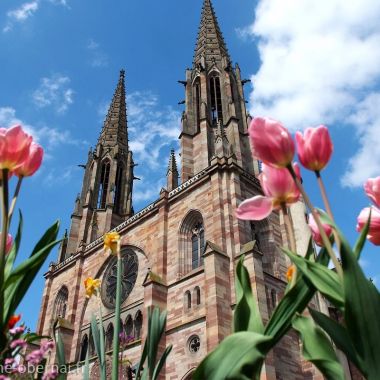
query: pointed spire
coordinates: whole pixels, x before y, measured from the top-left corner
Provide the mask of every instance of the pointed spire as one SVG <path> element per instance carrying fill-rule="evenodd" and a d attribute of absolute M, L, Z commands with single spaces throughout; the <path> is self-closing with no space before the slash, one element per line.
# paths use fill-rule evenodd
<path fill-rule="evenodd" d="M 121 69 L 118 83 L 106 117 L 104 123 L 99 139 L 103 144 L 112 146 L 118 143 L 127 148 L 128 144 L 127 131 L 126 102 L 125 87 L 125 71 Z"/>
<path fill-rule="evenodd" d="M 204 67 L 205 63 L 210 65 L 214 62 L 220 62 L 224 59 L 226 60 L 226 64 L 230 64 L 230 59 L 227 48 L 220 30 L 216 16 L 212 5 L 211 0 L 204 0 L 202 10 L 201 21 L 199 29 L 194 58 L 194 64 L 200 64 Z"/>
<path fill-rule="evenodd" d="M 167 190 L 170 191 L 178 187 L 178 172 L 174 149 L 171 149 L 167 173 Z"/>

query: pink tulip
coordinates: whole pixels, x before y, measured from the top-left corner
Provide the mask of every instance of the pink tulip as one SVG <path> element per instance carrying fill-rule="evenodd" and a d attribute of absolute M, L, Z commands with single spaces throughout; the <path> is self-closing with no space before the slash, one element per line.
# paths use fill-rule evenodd
<path fill-rule="evenodd" d="M 323 247 L 324 245 L 321 235 L 321 234 L 312 214 L 310 214 L 308 224 L 311 230 L 312 235 L 313 239 L 317 245 Z M 322 226 L 327 236 L 330 237 L 333 231 L 331 226 L 327 224 L 323 223 L 322 222 Z"/>
<path fill-rule="evenodd" d="M 357 224 L 356 228 L 360 233 L 364 227 L 368 220 L 370 211 L 371 209 L 371 217 L 369 231 L 367 235 L 367 239 L 375 245 L 380 245 L 380 210 L 375 207 L 365 207 L 360 213 L 357 220 Z"/>
<path fill-rule="evenodd" d="M 32 137 L 25 133 L 20 125 L 9 128 L 10 129 L 0 128 L 0 169 L 8 169 L 11 171 L 13 171 L 19 167 L 25 160 L 28 156 L 29 152 L 29 148 L 32 141 Z"/>
<path fill-rule="evenodd" d="M 259 177 L 262 188 L 265 195 L 266 196 L 258 195 L 244 201 L 240 204 L 236 212 L 237 218 L 244 220 L 261 220 L 267 217 L 275 209 L 280 209 L 282 205 L 291 204 L 297 202 L 300 197 L 300 193 L 292 177 L 287 169 L 278 169 L 264 164 L 262 172 Z M 293 167 L 298 177 L 300 178 L 300 171 L 298 165 L 294 163 Z"/>
<path fill-rule="evenodd" d="M 373 202 L 377 207 L 380 207 L 380 176 L 375 178 L 370 178 L 366 181 L 364 185 L 364 189 L 367 195 Z"/>
<path fill-rule="evenodd" d="M 7 235 L 6 246 L 6 254 L 9 253 L 10 250 L 12 246 L 13 240 L 12 236 L 9 234 Z"/>
<path fill-rule="evenodd" d="M 15 174 L 19 177 L 31 176 L 32 175 L 37 171 L 40 166 L 42 162 L 43 154 L 43 148 L 38 144 L 34 142 L 31 143 L 29 150 L 29 154 L 25 161 L 14 171 L 14 175 Z"/>
<path fill-rule="evenodd" d="M 252 120 L 249 129 L 249 133 L 254 156 L 266 164 L 279 168 L 284 168 L 290 164 L 294 156 L 295 148 L 292 138 L 288 130 L 278 121 L 268 118 L 263 118 L 259 117 Z"/>
<path fill-rule="evenodd" d="M 301 163 L 307 169 L 314 171 L 320 171 L 327 165 L 333 151 L 333 146 L 327 127 L 323 125 L 321 125 L 315 128 L 307 128 L 302 136 L 302 132 L 297 132 L 295 136 L 296 137 L 298 156 Z"/>

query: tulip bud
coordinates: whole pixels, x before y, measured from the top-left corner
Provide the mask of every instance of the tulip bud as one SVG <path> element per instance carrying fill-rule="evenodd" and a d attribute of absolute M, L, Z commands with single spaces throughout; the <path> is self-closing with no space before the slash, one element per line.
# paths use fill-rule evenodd
<path fill-rule="evenodd" d="M 356 228 L 360 233 L 364 227 L 368 220 L 370 212 L 371 210 L 371 217 L 369 229 L 367 236 L 367 239 L 375 245 L 380 245 L 380 210 L 375 207 L 365 207 L 360 213 L 357 220 L 357 224 Z"/>
<path fill-rule="evenodd" d="M 295 136 L 296 137 L 298 156 L 301 163 L 304 167 L 310 170 L 319 172 L 321 170 L 327 165 L 333 151 L 333 146 L 327 127 L 321 125 L 315 128 L 307 128 L 304 133 L 304 136 L 301 132 L 297 132 Z"/>
<path fill-rule="evenodd" d="M 312 236 L 313 239 L 318 246 L 323 247 L 324 245 L 322 237 L 317 224 L 314 219 L 313 215 L 311 214 L 310 213 L 308 224 L 311 230 Z M 321 223 L 324 230 L 328 238 L 329 237 L 330 237 L 333 231 L 331 226 L 327 224 L 323 223 Z"/>
<path fill-rule="evenodd" d="M 364 189 L 367 195 L 377 207 L 380 207 L 380 176 L 375 178 L 370 178 L 366 181 L 364 185 Z"/>
<path fill-rule="evenodd" d="M 28 156 L 22 164 L 22 165 L 17 168 L 13 173 L 19 177 L 32 176 L 39 168 L 42 162 L 43 154 L 43 148 L 38 144 L 34 142 L 31 143 L 29 150 L 29 154 Z"/>
<path fill-rule="evenodd" d="M 8 254 L 12 246 L 13 240 L 12 236 L 9 234 L 7 235 L 6 246 L 6 254 Z"/>
<path fill-rule="evenodd" d="M 20 125 L 9 128 L 10 129 L 0 128 L 0 169 L 8 169 L 9 171 L 13 171 L 19 167 L 25 160 L 28 156 L 29 152 L 29 148 L 32 142 L 32 137 L 25 133 Z"/>
<path fill-rule="evenodd" d="M 260 117 L 252 119 L 249 129 L 249 133 L 254 157 L 269 165 L 279 168 L 284 168 L 290 164 L 291 164 L 294 154 L 295 149 L 293 140 L 288 130 L 278 121 L 268 118 L 261 118 Z"/>

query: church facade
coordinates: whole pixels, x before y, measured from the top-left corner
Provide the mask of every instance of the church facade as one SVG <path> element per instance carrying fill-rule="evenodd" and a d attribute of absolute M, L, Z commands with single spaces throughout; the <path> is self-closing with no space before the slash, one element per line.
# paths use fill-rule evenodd
<path fill-rule="evenodd" d="M 118 83 L 96 146 L 88 155 L 81 192 L 76 199 L 69 232 L 61 245 L 57 262 L 51 264 L 47 273 L 37 331 L 40 335 L 52 335 L 55 324 L 63 338 L 67 363 L 82 365 L 88 351 L 91 361 L 92 378 L 96 378 L 98 368 L 90 331 L 91 313 L 98 314 L 99 302 L 102 308 L 107 353 L 111 355 L 114 325 L 116 259 L 104 253 L 102 235 L 109 230 L 117 230 L 122 237 L 123 275 L 122 307 L 120 323 L 130 340 L 124 351 L 124 357 L 134 364 L 139 360 L 147 330 L 147 309 L 153 305 L 167 311 L 167 324 L 162 346 L 173 344 L 173 349 L 166 362 L 162 375 L 165 379 L 190 379 L 192 372 L 206 354 L 230 333 L 235 300 L 234 268 L 242 255 L 250 274 L 253 289 L 264 321 L 268 319 L 286 287 L 285 275 L 289 263 L 279 247 L 289 245 L 281 212 L 273 212 L 265 221 L 251 222 L 238 220 L 235 216 L 236 207 L 245 199 L 262 193 L 258 179 L 261 164 L 252 157 L 248 135 L 249 116 L 246 109 L 243 87 L 246 82 L 242 77 L 239 66 L 232 63 L 210 0 L 204 1 L 192 69 L 187 69 L 183 82 L 186 98 L 180 137 L 181 167 L 178 171 L 174 150 L 170 154 L 167 172 L 167 184 L 153 202 L 135 214 L 132 206 L 134 171 L 133 154 L 128 145 L 128 136 L 124 71 L 120 72 Z M 263 379 L 316 379 L 322 378 L 312 366 L 303 361 L 297 336 L 293 332 L 283 339 L 268 357 L 263 368 Z M 298 203 L 290 208 L 295 230 L 298 253 L 304 254 L 309 236 L 303 203 Z M 85 299 L 83 282 L 87 277 L 100 278 L 102 282 L 100 298 Z M 69 379 L 82 378 L 74 370 Z M 56 360 L 54 352 L 49 361 Z"/>

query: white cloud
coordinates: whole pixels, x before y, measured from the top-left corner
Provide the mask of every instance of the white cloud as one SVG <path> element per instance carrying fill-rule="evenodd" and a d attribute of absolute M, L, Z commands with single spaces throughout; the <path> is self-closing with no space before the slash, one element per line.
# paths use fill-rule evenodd
<path fill-rule="evenodd" d="M 107 67 L 108 65 L 108 57 L 102 50 L 100 46 L 97 42 L 92 39 L 90 39 L 87 44 L 87 50 L 89 51 L 90 57 L 90 64 L 91 66 L 96 68 L 103 67 Z"/>
<path fill-rule="evenodd" d="M 48 157 L 51 157 L 53 149 L 60 145 L 88 145 L 88 141 L 80 141 L 73 138 L 68 130 L 64 130 L 62 131 L 57 128 L 53 128 L 45 126 L 37 127 L 23 120 L 16 116 L 16 110 L 11 107 L 0 107 L 0 127 L 8 128 L 13 125 L 17 124 L 22 125 L 24 130 L 28 133 L 33 136 L 34 140 L 41 144 L 47 152 Z"/>
<path fill-rule="evenodd" d="M 247 28 L 238 32 L 242 36 L 252 36 L 257 42 L 262 63 L 259 71 L 251 77 L 254 88 L 250 98 L 252 114 L 268 116 L 279 119 L 292 130 L 323 123 L 332 126 L 338 125 L 348 128 L 354 128 L 358 136 L 359 146 L 358 151 L 348 164 L 347 170 L 342 179 L 342 184 L 349 186 L 360 186 L 366 177 L 380 174 L 380 153 L 378 148 L 380 140 L 380 116 L 377 105 L 380 98 L 380 48 L 380 3 L 376 0 L 330 0 L 316 2 L 312 0 L 294 0 L 290 2 L 279 0 L 261 0 L 257 6 L 255 21 Z"/>
<path fill-rule="evenodd" d="M 19 23 L 25 21 L 36 13 L 39 9 L 41 4 L 41 0 L 32 0 L 32 1 L 21 4 L 18 8 L 11 10 L 7 12 L 7 21 L 5 25 L 2 30 L 6 33 L 12 30 L 15 23 Z M 66 0 L 48 0 L 48 2 L 57 5 L 61 5 L 69 8 Z"/>
<path fill-rule="evenodd" d="M 50 77 L 45 77 L 41 79 L 40 85 L 34 92 L 32 96 L 33 100 L 37 107 L 42 108 L 49 106 L 53 106 L 57 113 L 65 113 L 70 105 L 73 103 L 73 98 L 74 92 L 69 86 L 70 82 L 70 78 L 66 76 L 59 74 L 55 74 Z"/>

